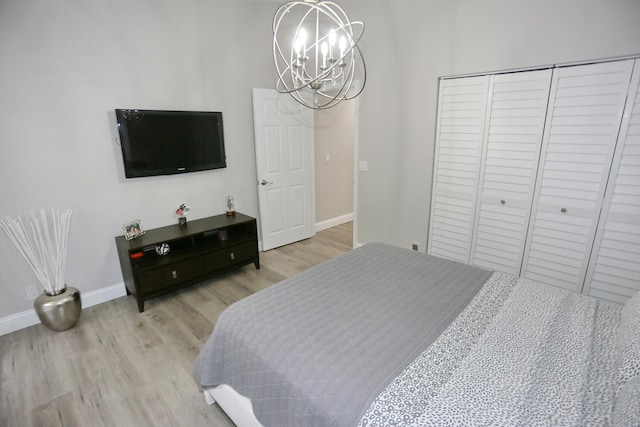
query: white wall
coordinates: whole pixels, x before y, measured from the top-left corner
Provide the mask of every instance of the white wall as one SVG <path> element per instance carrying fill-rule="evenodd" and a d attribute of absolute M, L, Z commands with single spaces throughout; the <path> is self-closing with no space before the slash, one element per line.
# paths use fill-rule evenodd
<path fill-rule="evenodd" d="M 277 4 L 254 1 L 80 0 L 61 1 L 35 0 L 0 0 L 0 216 L 12 216 L 43 207 L 68 207 L 74 210 L 69 251 L 67 283 L 80 289 L 83 295 L 122 282 L 114 241 L 123 223 L 139 218 L 146 229 L 178 222 L 174 212 L 178 204 L 185 201 L 191 208 L 190 219 L 223 213 L 226 194 L 235 196 L 237 210 L 254 216 L 258 214 L 251 104 L 251 87 L 273 87 L 276 78 L 271 66 L 271 19 Z M 227 169 L 167 177 L 125 179 L 113 112 L 114 108 L 136 108 L 223 111 L 228 165 Z M 0 232 L 0 319 L 33 308 L 27 299 L 23 287 L 37 282 L 4 234 Z"/>
<path fill-rule="evenodd" d="M 414 241 L 420 242 L 422 251 L 426 248 L 433 158 L 438 78 L 443 76 L 603 58 L 640 53 L 640 2 L 636 0 L 537 0 L 459 0 L 455 1 L 413 0 L 394 2 L 387 0 L 345 0 L 340 3 L 353 19 L 365 20 L 366 28 L 362 43 L 368 71 L 367 85 L 360 101 L 359 124 L 359 159 L 369 160 L 369 172 L 359 172 L 357 232 L 359 242 L 383 241 L 409 248 Z"/>

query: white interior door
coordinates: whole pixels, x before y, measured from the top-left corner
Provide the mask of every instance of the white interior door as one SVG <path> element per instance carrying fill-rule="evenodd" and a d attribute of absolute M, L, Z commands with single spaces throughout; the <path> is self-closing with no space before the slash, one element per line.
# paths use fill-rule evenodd
<path fill-rule="evenodd" d="M 267 250 L 307 238 L 315 234 L 315 214 L 313 144 L 313 110 L 303 107 L 288 95 L 279 93 L 272 89 L 254 89 L 252 90 L 259 205 L 260 213 L 259 218 L 262 249 Z"/>

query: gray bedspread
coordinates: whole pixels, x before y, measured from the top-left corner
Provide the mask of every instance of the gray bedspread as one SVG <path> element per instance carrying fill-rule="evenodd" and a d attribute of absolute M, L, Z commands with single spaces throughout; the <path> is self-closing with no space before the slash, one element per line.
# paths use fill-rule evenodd
<path fill-rule="evenodd" d="M 377 395 L 443 332 L 473 298 L 492 273 L 486 270 L 379 243 L 371 243 L 254 294 L 232 305 L 223 312 L 194 365 L 194 376 L 201 388 L 227 383 L 241 394 L 251 399 L 256 417 L 264 426 L 356 426 Z"/>

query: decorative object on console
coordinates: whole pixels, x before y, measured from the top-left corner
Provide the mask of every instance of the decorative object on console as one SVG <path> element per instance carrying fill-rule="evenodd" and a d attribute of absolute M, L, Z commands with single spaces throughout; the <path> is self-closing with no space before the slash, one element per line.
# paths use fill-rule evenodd
<path fill-rule="evenodd" d="M 126 240 L 130 240 L 140 236 L 144 234 L 145 232 L 142 226 L 141 220 L 137 219 L 139 220 L 130 221 L 132 222 L 123 225 L 123 230 Z"/>
<path fill-rule="evenodd" d="M 187 203 L 183 203 L 178 206 L 176 213 L 178 215 L 179 219 L 179 224 L 181 225 L 185 225 L 187 221 L 186 217 L 187 213 L 190 209 L 186 204 Z"/>
<path fill-rule="evenodd" d="M 68 242 L 72 212 L 69 208 L 63 211 L 52 209 L 49 213 L 42 208 L 38 213 L 31 211 L 27 226 L 19 215 L 17 220 L 6 216 L 0 220 L 0 226 L 26 261 L 45 291 L 34 302 L 35 311 L 43 325 L 55 331 L 63 331 L 69 329 L 75 325 L 79 319 L 82 307 L 79 289 L 65 285 L 66 266 Z"/>
<path fill-rule="evenodd" d="M 304 1 L 291 1 L 281 6 L 275 14 L 273 21 L 273 55 L 278 78 L 276 89 L 282 93 L 288 93 L 297 101 L 307 107 L 320 110 L 332 107 L 342 101 L 354 98 L 362 92 L 366 81 L 366 67 L 358 43 L 364 31 L 364 23 L 360 21 L 350 21 L 343 9 L 333 2 L 318 0 L 306 0 Z"/>
<path fill-rule="evenodd" d="M 226 198 L 226 215 L 229 216 L 234 216 L 235 214 L 235 204 L 233 196 L 229 195 Z"/>
<path fill-rule="evenodd" d="M 161 243 L 163 244 L 156 245 L 155 250 L 156 253 L 161 256 L 164 256 L 168 254 L 170 250 L 170 247 L 168 243 Z"/>

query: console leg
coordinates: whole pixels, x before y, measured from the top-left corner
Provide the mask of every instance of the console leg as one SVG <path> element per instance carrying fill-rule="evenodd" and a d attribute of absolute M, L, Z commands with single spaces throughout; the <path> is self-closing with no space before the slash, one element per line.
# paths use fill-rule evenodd
<path fill-rule="evenodd" d="M 254 261 L 254 264 L 256 269 L 260 269 L 260 261 L 258 256 Z"/>
<path fill-rule="evenodd" d="M 144 300 L 140 298 L 136 298 L 139 311 L 139 313 L 145 312 L 144 311 Z"/>

